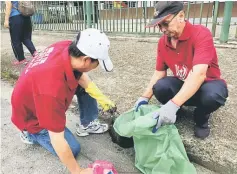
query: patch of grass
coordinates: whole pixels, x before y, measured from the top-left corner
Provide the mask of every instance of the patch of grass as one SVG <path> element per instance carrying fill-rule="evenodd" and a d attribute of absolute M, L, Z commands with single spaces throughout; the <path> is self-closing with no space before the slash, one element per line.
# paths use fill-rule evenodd
<path fill-rule="evenodd" d="M 12 63 L 8 60 L 2 60 L 1 63 L 1 79 L 5 80 L 11 83 L 12 84 L 14 84 L 17 80 L 19 76 L 18 68 L 14 68 L 11 64 Z"/>
<path fill-rule="evenodd" d="M 14 83 L 17 81 L 18 77 L 18 76 L 10 71 L 1 71 L 1 79 L 8 81 L 13 84 Z"/>

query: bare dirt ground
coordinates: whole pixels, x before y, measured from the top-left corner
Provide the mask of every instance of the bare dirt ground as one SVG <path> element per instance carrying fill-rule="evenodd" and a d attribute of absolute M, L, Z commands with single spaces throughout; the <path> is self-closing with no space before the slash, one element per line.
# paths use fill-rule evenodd
<path fill-rule="evenodd" d="M 218 48 L 217 51 L 219 58 L 219 64 L 222 71 L 222 77 L 227 81 L 229 92 L 229 97 L 225 107 L 223 107 L 213 114 L 210 124 L 211 124 L 211 136 L 204 141 L 194 138 L 193 133 L 193 122 L 191 118 L 187 116 L 182 117 L 181 121 L 176 124 L 182 138 L 188 154 L 193 161 L 219 173 L 235 173 L 237 170 L 237 132 L 236 128 L 237 120 L 236 109 L 237 96 L 236 92 L 237 84 L 236 78 L 237 62 L 237 49 L 223 49 Z M 112 39 L 111 44 L 110 55 L 114 63 L 114 71 L 110 73 L 105 73 L 99 68 L 94 71 L 89 73 L 91 77 L 98 85 L 106 95 L 110 96 L 111 99 L 117 103 L 118 109 L 121 113 L 133 107 L 134 103 L 144 90 L 150 79 L 155 67 L 156 49 L 157 45 L 156 43 L 140 42 L 131 39 L 121 40 Z M 10 45 L 9 34 L 6 32 L 2 32 L 1 45 L 1 59 L 2 77 L 11 78 L 16 78 L 18 77 L 5 72 L 14 71 L 16 74 L 18 70 L 10 65 L 10 61 L 13 60 L 13 53 Z M 37 49 L 41 49 L 57 41 L 66 39 L 73 40 L 75 35 L 66 35 L 64 34 L 52 35 L 45 33 L 35 33 L 33 36 L 33 40 Z M 2 130 L 2 135 L 7 133 L 7 129 Z M 153 98 L 151 103 L 157 103 Z M 5 163 L 5 165 L 10 165 L 9 163 Z"/>

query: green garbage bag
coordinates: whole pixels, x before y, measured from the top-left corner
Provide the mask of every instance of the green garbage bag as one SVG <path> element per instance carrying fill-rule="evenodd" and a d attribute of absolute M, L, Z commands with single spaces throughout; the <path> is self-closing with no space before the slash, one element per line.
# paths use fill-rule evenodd
<path fill-rule="evenodd" d="M 177 129 L 174 125 L 165 125 L 159 128 L 156 133 L 152 133 L 152 128 L 156 123 L 156 119 L 153 118 L 154 113 L 159 110 L 159 107 L 155 105 L 142 105 L 137 113 L 132 109 L 120 115 L 115 121 L 113 126 L 115 130 L 120 136 L 129 137 L 133 137 L 134 142 L 135 154 L 135 165 L 142 173 L 147 174 L 196 174 L 196 170 L 192 163 L 190 162 L 188 158 L 183 144 Z"/>

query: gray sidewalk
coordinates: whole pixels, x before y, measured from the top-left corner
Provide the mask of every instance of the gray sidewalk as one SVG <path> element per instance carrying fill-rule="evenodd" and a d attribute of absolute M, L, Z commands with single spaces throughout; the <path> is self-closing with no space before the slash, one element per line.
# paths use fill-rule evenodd
<path fill-rule="evenodd" d="M 4 174 L 63 174 L 69 173 L 59 160 L 41 147 L 37 145 L 29 145 L 23 144 L 20 140 L 19 136 L 19 132 L 13 125 L 10 120 L 11 110 L 10 99 L 11 93 L 13 88 L 7 82 L 1 81 L 1 150 L 1 173 Z M 133 148 L 127 149 L 121 148 L 112 142 L 108 133 L 98 135 L 90 135 L 90 136 L 81 138 L 77 137 L 77 138 L 81 145 L 81 152 L 77 160 L 82 167 L 86 167 L 90 163 L 96 160 L 108 160 L 114 164 L 119 174 L 138 174 L 142 173 L 135 168 L 134 163 L 134 152 Z M 78 120 L 78 114 L 68 110 L 67 115 L 67 127 L 73 132 L 75 132 L 75 124 Z M 200 166 L 195 164 L 198 174 L 214 174 L 214 173 Z"/>
<path fill-rule="evenodd" d="M 1 97 L 1 125 L 2 145 L 1 149 L 2 171 L 5 174 L 12 174 L 16 173 L 21 174 L 25 173 L 44 174 L 68 173 L 67 169 L 62 165 L 58 159 L 42 148 L 37 145 L 26 145 L 21 142 L 19 137 L 19 133 L 13 125 L 10 120 L 11 111 L 10 98 L 12 87 L 5 82 L 1 82 L 1 88 L 2 92 Z M 108 160 L 113 162 L 120 173 L 139 173 L 133 165 L 134 161 L 134 154 L 132 149 L 124 150 L 118 147 L 112 143 L 110 139 L 108 134 L 104 134 L 100 135 L 94 135 L 86 137 L 81 138 L 77 138 L 81 145 L 81 153 L 78 158 L 77 161 L 84 167 L 96 160 Z M 67 111 L 67 127 L 74 133 L 76 128 L 75 125 L 78 120 L 78 114 L 73 113 L 72 111 Z"/>

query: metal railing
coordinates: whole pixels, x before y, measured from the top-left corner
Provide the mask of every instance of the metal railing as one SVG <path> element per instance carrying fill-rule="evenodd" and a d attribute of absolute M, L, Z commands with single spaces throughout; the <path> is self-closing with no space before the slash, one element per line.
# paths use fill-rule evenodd
<path fill-rule="evenodd" d="M 153 18 L 154 8 L 155 1 L 32 1 L 36 8 L 36 12 L 32 17 L 32 22 L 35 30 L 67 31 L 75 31 L 82 30 L 86 28 L 95 28 L 100 29 L 106 32 L 115 33 L 126 34 L 149 35 L 156 34 L 160 32 L 157 27 L 151 28 L 146 28 L 147 23 Z M 237 15 L 235 11 L 237 11 L 237 2 L 199 1 L 194 1 L 188 2 L 184 1 L 184 8 L 187 20 L 194 24 L 201 24 L 209 28 L 212 32 L 213 36 L 218 37 L 225 42 L 229 37 L 232 38 L 236 37 L 237 29 Z M 4 12 L 4 5 L 1 5 L 1 12 Z"/>

